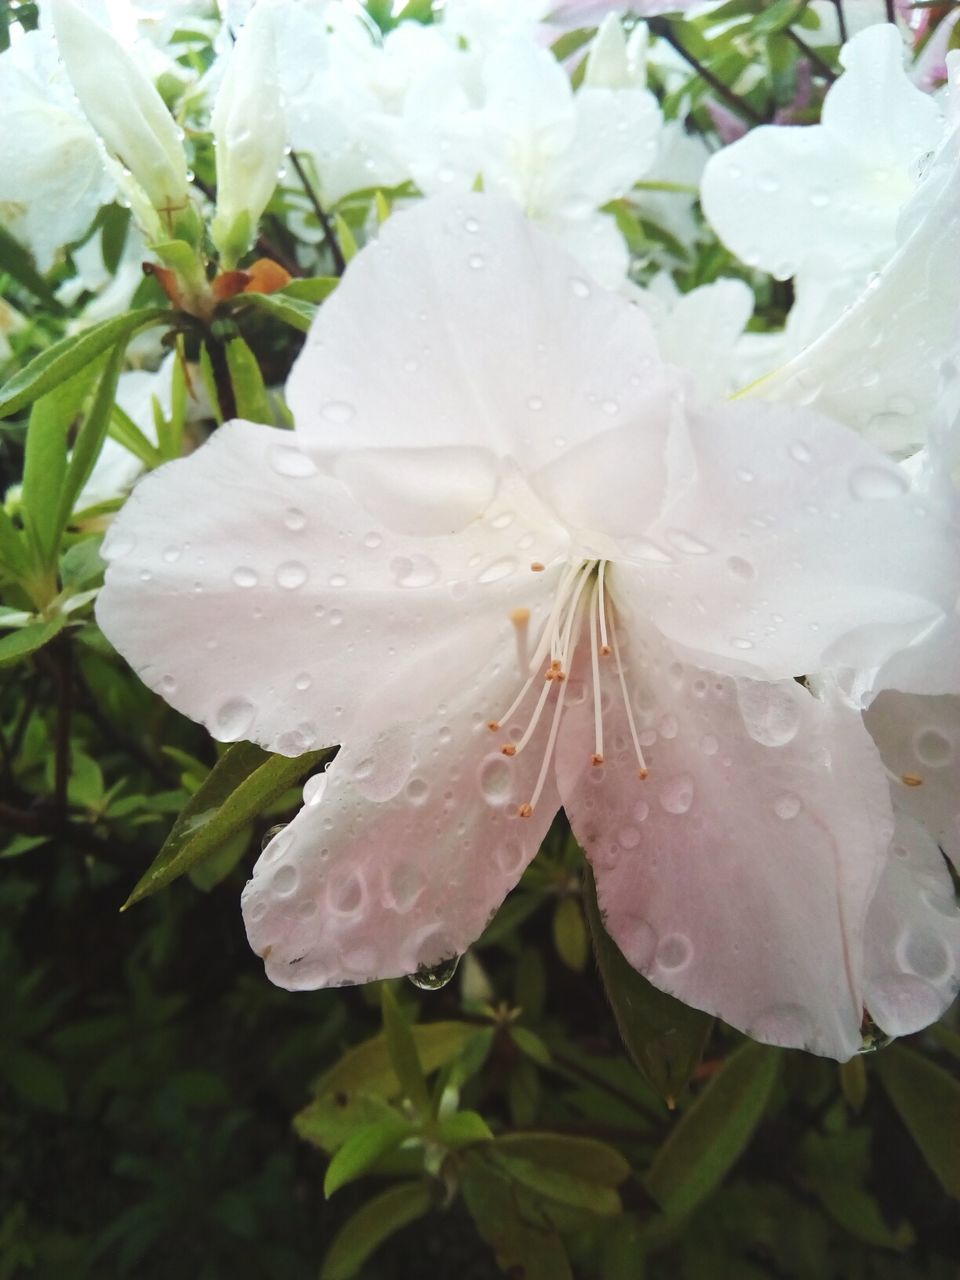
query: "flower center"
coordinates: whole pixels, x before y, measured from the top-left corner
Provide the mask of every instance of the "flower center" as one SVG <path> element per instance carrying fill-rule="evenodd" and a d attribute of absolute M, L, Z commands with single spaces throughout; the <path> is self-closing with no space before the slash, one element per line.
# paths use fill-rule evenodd
<path fill-rule="evenodd" d="M 597 767 L 605 762 L 600 669 L 602 660 L 612 658 L 617 674 L 621 696 L 638 764 L 638 776 L 644 780 L 648 774 L 625 681 L 615 626 L 609 624 L 612 603 L 606 580 L 607 561 L 593 559 L 569 564 L 561 580 L 551 609 L 541 629 L 532 656 L 528 656 L 529 609 L 516 610 L 511 618 L 516 629 L 520 662 L 530 673 L 510 707 L 498 719 L 487 722 L 491 732 L 498 732 L 518 718 L 536 684 L 541 687 L 520 739 L 501 745 L 503 755 L 514 758 L 527 748 L 548 706 L 552 701 L 551 721 L 544 754 L 532 797 L 517 810 L 522 818 L 531 816 L 544 788 L 557 740 L 570 672 L 584 628 L 588 631 L 594 714 L 594 747 L 590 762 Z M 544 566 L 537 561 L 530 568 L 541 572 Z"/>

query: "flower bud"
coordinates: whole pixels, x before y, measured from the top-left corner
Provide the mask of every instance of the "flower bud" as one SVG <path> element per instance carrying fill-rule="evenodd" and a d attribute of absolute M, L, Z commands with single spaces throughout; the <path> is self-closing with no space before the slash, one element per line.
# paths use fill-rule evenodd
<path fill-rule="evenodd" d="M 217 208 L 211 232 L 224 266 L 230 268 L 251 245 L 259 218 L 275 187 L 286 144 L 286 125 L 278 83 L 274 33 L 268 10 L 262 0 L 251 13 L 236 39 L 212 112 L 212 125 L 216 149 L 217 181 Z"/>
<path fill-rule="evenodd" d="M 648 33 L 646 23 L 639 23 L 628 39 L 619 18 L 614 13 L 608 13 L 599 27 L 587 58 L 584 79 L 585 86 L 593 88 L 620 89 L 643 89 L 646 85 L 646 56 Z"/>
<path fill-rule="evenodd" d="M 94 21 L 72 0 L 51 0 L 52 16 L 59 52 L 81 107 L 108 150 L 125 168 L 142 190 L 150 206 L 160 214 L 165 233 L 172 234 L 176 219 L 189 206 L 187 167 L 180 136 L 175 123 L 156 89 L 130 56 L 106 29 Z M 143 202 L 131 198 L 130 180 L 122 184 L 137 213 Z"/>

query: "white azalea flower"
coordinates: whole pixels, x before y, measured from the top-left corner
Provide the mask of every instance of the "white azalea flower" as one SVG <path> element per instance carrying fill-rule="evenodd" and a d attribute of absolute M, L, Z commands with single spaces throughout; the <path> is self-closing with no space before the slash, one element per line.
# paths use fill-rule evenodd
<path fill-rule="evenodd" d="M 224 741 L 248 737 L 285 754 L 342 742 L 331 769 L 309 785 L 306 807 L 262 855 L 243 898 L 248 934 L 276 983 L 300 989 L 402 974 L 466 949 L 534 855 L 561 801 L 594 867 L 607 926 L 629 960 L 659 986 L 765 1039 L 845 1059 L 860 1045 L 867 915 L 893 830 L 887 779 L 858 711 L 816 699 L 791 678 L 828 662 L 873 668 L 940 618 L 947 552 L 935 519 L 919 520 L 900 472 L 853 433 L 808 410 L 751 402 L 702 409 L 659 357 L 640 309 L 584 280 L 577 265 L 503 200 L 472 195 L 428 201 L 389 220 L 320 312 L 288 386 L 296 433 L 232 422 L 195 454 L 144 479 L 115 523 L 103 550 L 110 563 L 97 614 L 104 631 L 150 685 Z"/>
<path fill-rule="evenodd" d="M 550 53 L 521 38 L 503 42 L 481 55 L 464 54 L 421 78 L 410 94 L 405 114 L 413 177 L 423 192 L 470 191 L 481 176 L 485 191 L 511 196 L 533 220 L 556 237 L 602 282 L 614 287 L 623 281 L 628 265 L 627 248 L 613 218 L 598 211 L 607 202 L 628 192 L 655 160 L 661 117 L 655 98 L 645 90 L 584 87 L 574 93 L 567 76 Z"/>
<path fill-rule="evenodd" d="M 96 134 L 79 109 L 49 33 L 37 30 L 21 37 L 0 55 L 0 99 L 3 103 L 4 127 L 0 135 L 0 222 L 32 251 L 42 272 L 51 267 L 61 247 L 82 237 L 101 206 L 115 197 L 115 184 L 107 174 Z"/>
<path fill-rule="evenodd" d="M 904 48 L 899 32 L 890 23 L 868 27 L 844 47 L 840 58 L 846 70 L 826 94 L 819 126 L 760 126 L 712 157 L 704 170 L 700 191 L 704 212 L 722 240 L 747 264 L 766 270 L 781 280 L 794 277 L 798 302 L 788 324 L 787 336 L 794 352 L 841 313 L 894 252 L 900 213 L 916 191 L 929 158 L 943 142 L 947 126 L 939 104 L 912 85 L 903 68 Z"/>

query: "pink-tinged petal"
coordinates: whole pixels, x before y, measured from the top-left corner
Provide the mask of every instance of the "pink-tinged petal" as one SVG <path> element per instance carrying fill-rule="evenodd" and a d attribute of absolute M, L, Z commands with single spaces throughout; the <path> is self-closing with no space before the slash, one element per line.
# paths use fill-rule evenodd
<path fill-rule="evenodd" d="M 917 696 L 886 690 L 874 700 L 864 715 L 865 724 L 875 741 L 890 775 L 892 791 L 897 808 L 922 827 L 938 842 L 960 872 L 960 696 Z"/>
<path fill-rule="evenodd" d="M 291 433 L 239 421 L 220 428 L 200 450 L 145 477 L 112 526 L 103 548 L 109 566 L 96 611 L 105 634 L 149 685 L 180 711 L 204 723 L 220 741 L 249 739 L 289 756 L 343 740 L 352 725 L 419 713 L 426 688 L 436 702 L 459 688 L 492 652 L 512 661 L 516 646 L 511 610 L 527 607 L 535 620 L 548 605 L 561 566 L 533 574 L 531 561 L 550 562 L 564 539 L 546 524 L 528 525 L 507 476 L 489 508 L 461 535 L 424 539 L 395 535 L 357 504 L 340 482 L 320 472 Z"/>
<path fill-rule="evenodd" d="M 492 653 L 484 665 L 464 663 L 462 685 L 445 706 L 430 699 L 426 672 L 420 672 L 421 708 L 416 721 L 399 721 L 345 745 L 327 772 L 305 789 L 310 802 L 261 855 L 243 895 L 244 917 L 251 946 L 264 958 L 270 980 L 288 989 L 308 989 L 403 975 L 462 953 L 477 937 L 537 851 L 559 805 L 552 773 L 531 817 L 519 817 L 519 806 L 531 799 L 544 755 L 550 719 L 544 716 L 527 748 L 511 759 L 499 752 L 502 737 L 491 733 L 485 721 L 506 710 L 520 684 L 502 653 Z"/>
<path fill-rule="evenodd" d="M 877 754 L 857 715 L 822 704 L 793 681 L 774 683 L 741 681 L 681 662 L 655 634 L 644 630 L 621 611 L 623 658 L 649 777 L 640 780 L 618 680 L 610 667 L 603 667 L 604 765 L 591 766 L 594 739 L 592 698 L 573 707 L 563 727 L 558 758 L 559 791 L 575 833 L 595 868 L 600 904 L 608 929 L 629 961 L 661 989 L 718 1016 L 760 1040 L 846 1060 L 860 1047 L 862 938 L 867 908 L 879 877 L 893 825 L 887 782 Z"/>
<path fill-rule="evenodd" d="M 952 609 L 951 586 L 955 557 L 945 519 L 913 494 L 904 472 L 851 432 L 808 410 L 740 402 L 689 414 L 687 448 L 676 450 L 672 482 L 673 498 L 633 551 L 623 543 L 634 564 L 616 566 L 660 630 L 708 666 L 736 664 L 777 679 L 812 672 L 827 664 L 876 667 Z"/>
<path fill-rule="evenodd" d="M 864 953 L 864 1004 L 874 1020 L 889 1036 L 909 1035 L 936 1021 L 955 998 L 960 982 L 960 910 L 953 884 L 935 840 L 917 823 L 900 813 L 889 859 L 868 912 Z"/>
<path fill-rule="evenodd" d="M 581 267 L 548 237 L 534 229 L 511 203 L 490 194 L 434 197 L 388 219 L 377 240 L 351 263 L 340 287 L 320 310 L 288 383 L 288 399 L 305 446 L 317 450 L 356 450 L 415 442 L 420 448 L 470 446 L 513 458 L 531 469 L 610 426 L 604 402 L 616 401 L 625 417 L 642 416 L 656 348 L 649 322 L 636 306 L 588 281 Z"/>

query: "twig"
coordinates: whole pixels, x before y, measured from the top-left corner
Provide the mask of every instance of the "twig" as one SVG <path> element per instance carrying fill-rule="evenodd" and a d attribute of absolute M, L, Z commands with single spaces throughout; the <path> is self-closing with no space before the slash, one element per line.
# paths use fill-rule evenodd
<path fill-rule="evenodd" d="M 332 254 L 334 261 L 336 275 L 342 276 L 346 268 L 346 260 L 335 234 L 331 222 L 318 197 L 295 151 L 291 151 L 290 156 L 291 162 L 299 178 L 310 203 L 319 221 Z"/>
<path fill-rule="evenodd" d="M 896 21 L 895 0 L 885 0 L 885 5 L 887 21 L 890 23 L 895 23 Z"/>
<path fill-rule="evenodd" d="M 70 747 L 73 695 L 72 682 L 73 662 L 72 643 L 65 633 L 57 640 L 57 711 L 54 750 L 54 804 L 58 822 L 65 823 L 67 818 L 68 788 L 71 768 Z"/>
<path fill-rule="evenodd" d="M 832 67 L 811 48 L 792 28 L 788 27 L 785 34 L 797 47 L 812 66 L 816 68 L 825 79 L 831 83 L 837 79 L 837 74 Z"/>
<path fill-rule="evenodd" d="M 25 810 L 0 800 L 0 824 L 21 835 L 65 840 L 75 844 L 79 849 L 100 859 L 115 867 L 129 871 L 136 861 L 148 862 L 157 851 L 146 846 L 125 844 L 121 846 L 114 838 L 104 839 L 91 830 L 66 818 L 61 820 L 54 815 L 49 815 L 40 810 Z"/>
<path fill-rule="evenodd" d="M 674 34 L 668 22 L 662 19 L 650 18 L 647 23 L 652 33 L 662 38 L 680 54 L 697 73 L 731 109 L 754 124 L 763 124 L 764 117 L 736 94 L 733 90 L 689 52 L 682 43 Z"/>
<path fill-rule="evenodd" d="M 846 43 L 848 38 L 848 34 L 844 10 L 842 0 L 833 0 L 837 13 L 839 31 L 841 44 Z"/>

